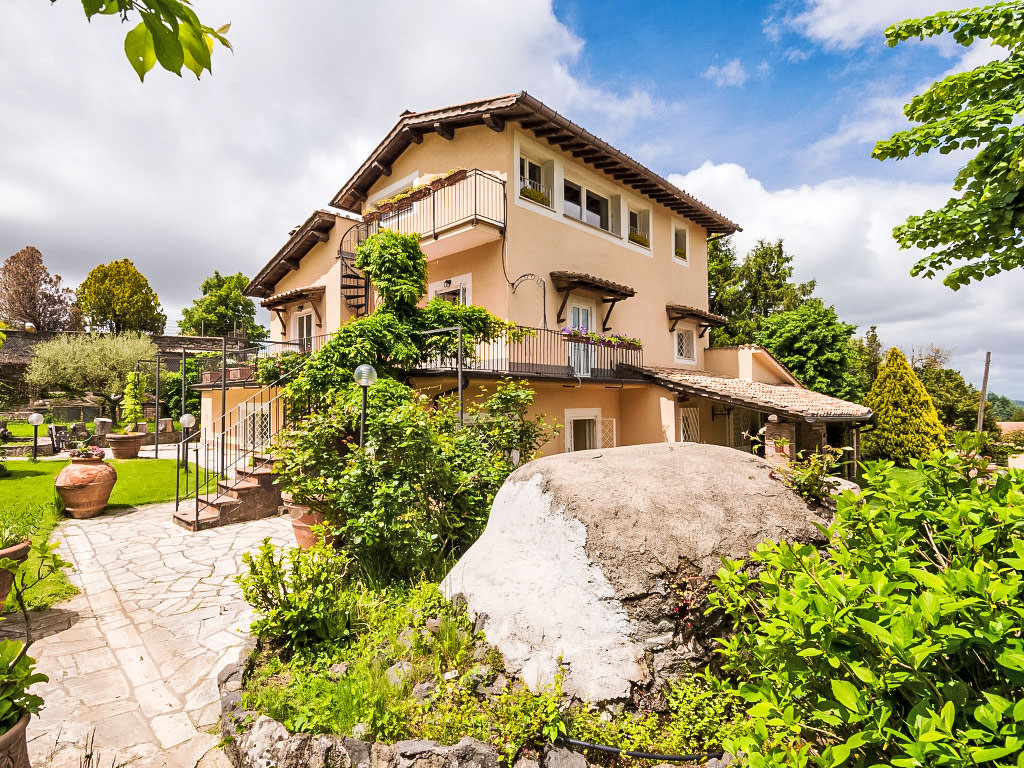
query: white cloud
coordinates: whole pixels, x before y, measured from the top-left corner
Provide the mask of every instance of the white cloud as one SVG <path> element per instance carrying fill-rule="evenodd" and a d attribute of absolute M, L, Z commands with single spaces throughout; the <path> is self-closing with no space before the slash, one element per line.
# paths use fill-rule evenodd
<path fill-rule="evenodd" d="M 855 48 L 871 37 L 880 41 L 885 28 L 897 21 L 930 15 L 941 10 L 950 10 L 951 6 L 935 0 L 860 0 L 852 3 L 848 0 L 809 0 L 803 11 L 789 14 L 782 19 L 768 18 L 764 25 L 766 33 L 778 40 L 778 25 L 782 23 L 830 49 L 848 50 Z"/>
<path fill-rule="evenodd" d="M 840 317 L 863 327 L 876 324 L 885 343 L 914 349 L 930 344 L 955 349 L 953 365 L 978 384 L 985 350 L 993 351 L 992 390 L 1024 398 L 1024 350 L 1017 341 L 1024 336 L 1024 316 L 1019 311 L 1019 296 L 1024 294 L 1024 272 L 1004 274 L 953 293 L 938 281 L 909 277 L 909 269 L 921 254 L 897 248 L 890 230 L 912 213 L 943 204 L 950 192 L 948 184 L 893 183 L 872 178 L 847 178 L 771 191 L 736 164 L 705 164 L 686 175 L 673 175 L 669 179 L 742 225 L 745 230 L 735 236 L 738 253 L 743 254 L 759 239 L 784 239 L 787 251 L 794 254 L 795 277 L 799 280 L 818 279 L 818 295 L 837 307 Z"/>
<path fill-rule="evenodd" d="M 742 86 L 747 80 L 749 76 L 746 70 L 741 62 L 737 57 L 720 66 L 713 65 L 708 67 L 703 76 L 708 79 L 712 80 L 717 86 Z"/>
<path fill-rule="evenodd" d="M 595 86 L 571 74 L 584 43 L 556 18 L 549 0 L 481 4 L 472 0 L 395 0 L 382 17 L 379 6 L 316 0 L 291 5 L 265 0 L 226 0 L 200 10 L 208 23 L 230 22 L 235 53 L 216 49 L 213 76 L 177 78 L 156 68 L 141 85 L 123 54 L 124 26 L 108 16 L 86 23 L 79 5 L 7 0 L 0 29 L 0 99 L 5 117 L 0 123 L 0 259 L 29 243 L 40 246 L 49 267 L 74 285 L 96 263 L 129 256 L 151 280 L 172 320 L 197 292 L 200 280 L 213 270 L 255 272 L 280 247 L 289 229 L 328 201 L 406 108 L 421 110 L 525 89 L 614 141 L 636 124 L 668 108 L 640 87 L 617 92 Z"/>

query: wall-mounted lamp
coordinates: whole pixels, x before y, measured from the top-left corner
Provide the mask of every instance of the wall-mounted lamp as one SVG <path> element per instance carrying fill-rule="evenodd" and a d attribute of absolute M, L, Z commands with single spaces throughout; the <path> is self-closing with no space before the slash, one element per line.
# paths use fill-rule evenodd
<path fill-rule="evenodd" d="M 452 279 L 445 279 L 443 283 L 443 288 L 447 288 L 451 287 L 452 283 Z"/>
<path fill-rule="evenodd" d="M 768 416 L 767 421 L 774 424 L 779 422 L 779 418 L 777 414 L 772 414 Z"/>

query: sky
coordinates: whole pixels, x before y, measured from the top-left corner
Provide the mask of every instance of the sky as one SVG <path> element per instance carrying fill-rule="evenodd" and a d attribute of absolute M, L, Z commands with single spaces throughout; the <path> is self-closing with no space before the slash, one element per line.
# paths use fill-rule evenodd
<path fill-rule="evenodd" d="M 741 255 L 760 239 L 783 239 L 799 280 L 817 279 L 819 295 L 862 333 L 875 324 L 884 343 L 911 351 L 934 345 L 954 350 L 951 365 L 979 385 L 985 352 L 992 351 L 990 390 L 1024 400 L 1024 318 L 1018 297 L 1024 295 L 1024 273 L 1003 274 L 954 293 L 937 281 L 908 276 L 920 253 L 898 249 L 890 231 L 910 214 L 940 206 L 951 196 L 951 180 L 966 158 L 951 155 L 882 163 L 869 158 L 873 143 L 907 126 L 901 110 L 907 99 L 947 73 L 970 68 L 996 55 L 990 48 L 964 49 L 945 39 L 887 47 L 882 30 L 894 21 L 952 7 L 933 0 L 825 0 L 613 3 L 606 0 L 379 0 L 373 4 L 336 0 L 193 0 L 201 19 L 214 26 L 230 21 L 233 52 L 215 50 L 213 75 L 178 77 L 155 68 L 142 85 L 122 53 L 126 27 L 110 17 L 88 23 L 74 0 L 3 0 L 0 32 L 0 259 L 31 243 L 41 249 L 47 266 L 75 286 L 95 264 L 129 257 L 151 281 L 172 324 L 199 293 L 199 283 L 215 269 L 252 275 L 282 246 L 290 229 L 328 202 L 405 109 L 419 110 L 525 90 L 658 172 L 744 227 L 734 240 Z"/>

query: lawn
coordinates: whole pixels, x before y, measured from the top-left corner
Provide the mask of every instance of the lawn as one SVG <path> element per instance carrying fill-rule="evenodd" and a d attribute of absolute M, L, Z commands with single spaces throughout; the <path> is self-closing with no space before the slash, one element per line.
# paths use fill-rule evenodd
<path fill-rule="evenodd" d="M 56 460 L 38 462 L 7 461 L 8 475 L 0 479 L 0 516 L 4 508 L 15 505 L 34 507 L 38 512 L 37 529 L 33 539 L 37 541 L 48 539 L 54 527 L 66 518 L 57 509 L 54 478 L 68 462 Z M 110 497 L 107 510 L 123 509 L 140 505 L 173 500 L 175 496 L 175 461 L 171 459 L 109 460 L 119 475 Z M 27 593 L 29 604 L 34 608 L 47 607 L 73 596 L 77 591 L 63 573 L 39 585 Z"/>
<path fill-rule="evenodd" d="M 9 421 L 8 428 L 14 437 L 33 437 L 33 427 L 26 421 Z M 47 434 L 47 424 L 39 425 L 39 435 L 44 438 Z M 148 429 L 150 433 L 155 432 L 155 422 L 148 422 Z M 85 422 L 90 433 L 94 433 L 94 426 L 92 422 Z M 179 432 L 181 428 L 179 423 L 175 420 L 173 428 Z"/>

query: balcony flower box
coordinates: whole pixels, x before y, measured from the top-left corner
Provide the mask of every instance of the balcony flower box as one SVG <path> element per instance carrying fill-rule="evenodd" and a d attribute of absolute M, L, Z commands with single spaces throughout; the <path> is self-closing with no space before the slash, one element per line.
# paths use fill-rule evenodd
<path fill-rule="evenodd" d="M 254 367 L 250 365 L 241 366 L 231 367 L 227 369 L 227 375 L 228 381 L 247 381 L 253 378 L 254 371 Z"/>
<path fill-rule="evenodd" d="M 638 350 L 642 349 L 642 342 L 638 339 L 615 334 L 604 335 L 580 328 L 573 328 L 563 327 L 560 331 L 567 341 L 574 343 L 588 344 L 597 346 L 621 349 Z"/>
<path fill-rule="evenodd" d="M 551 207 L 548 195 L 542 191 L 529 186 L 523 185 L 520 190 L 520 196 L 537 203 L 546 207 Z"/>
<path fill-rule="evenodd" d="M 628 239 L 632 242 L 643 247 L 647 248 L 650 244 L 648 236 L 639 232 L 630 232 Z"/>
<path fill-rule="evenodd" d="M 212 384 L 220 382 L 221 378 L 221 373 L 219 369 L 217 370 L 213 370 L 203 371 L 201 375 L 201 384 Z"/>

